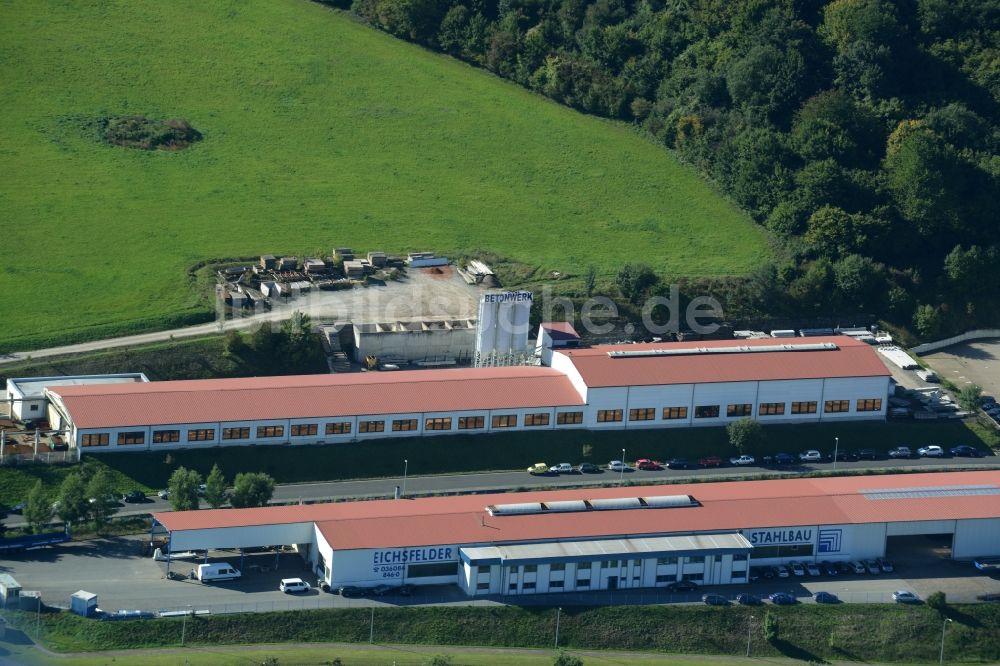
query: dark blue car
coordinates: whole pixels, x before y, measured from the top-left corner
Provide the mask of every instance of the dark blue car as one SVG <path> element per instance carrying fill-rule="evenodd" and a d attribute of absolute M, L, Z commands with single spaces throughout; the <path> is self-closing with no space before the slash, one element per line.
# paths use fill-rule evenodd
<path fill-rule="evenodd" d="M 774 605 L 792 605 L 796 603 L 796 598 L 789 594 L 780 592 L 770 594 L 768 598 Z"/>

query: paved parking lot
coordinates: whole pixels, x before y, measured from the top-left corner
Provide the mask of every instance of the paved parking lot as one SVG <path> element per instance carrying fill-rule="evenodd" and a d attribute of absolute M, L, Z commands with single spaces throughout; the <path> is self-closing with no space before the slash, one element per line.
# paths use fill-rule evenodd
<path fill-rule="evenodd" d="M 972 383 L 982 387 L 984 394 L 1000 398 L 1000 339 L 989 339 L 959 344 L 923 357 L 939 376 L 952 382 L 959 387 Z"/>
<path fill-rule="evenodd" d="M 68 544 L 31 552 L 0 563 L 0 572 L 12 574 L 26 590 L 39 590 L 47 605 L 67 607 L 70 595 L 81 589 L 98 594 L 100 607 L 112 611 L 121 609 L 160 610 L 203 610 L 220 613 L 368 606 L 441 604 L 488 605 L 510 602 L 525 605 L 700 603 L 700 594 L 677 594 L 658 589 L 643 589 L 470 600 L 454 585 L 419 588 L 412 597 L 389 596 L 377 598 L 349 599 L 315 590 L 303 595 L 286 595 L 277 590 L 281 577 L 300 577 L 313 584 L 315 578 L 295 553 L 282 553 L 275 570 L 275 553 L 248 555 L 242 565 L 245 576 L 239 581 L 206 585 L 190 580 L 169 580 L 164 578 L 165 564 L 139 555 L 142 538 L 132 537 Z M 797 577 L 759 581 L 750 585 L 714 586 L 708 590 L 731 598 L 743 591 L 763 596 L 778 591 L 790 593 L 805 602 L 816 591 L 833 592 L 846 602 L 891 602 L 891 593 L 899 588 L 914 591 L 923 598 L 939 589 L 946 592 L 950 601 L 969 602 L 986 593 L 1000 594 L 1000 578 L 986 577 L 968 564 L 922 554 L 911 559 L 895 558 L 896 572 L 877 576 Z M 239 553 L 214 553 L 213 561 L 224 560 L 241 568 Z M 187 573 L 195 562 L 173 562 L 172 570 Z"/>

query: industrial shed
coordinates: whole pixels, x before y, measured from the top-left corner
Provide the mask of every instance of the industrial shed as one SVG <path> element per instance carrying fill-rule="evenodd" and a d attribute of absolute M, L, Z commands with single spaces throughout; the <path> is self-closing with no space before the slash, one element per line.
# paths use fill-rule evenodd
<path fill-rule="evenodd" d="M 54 410 L 61 414 L 73 445 L 91 452 L 257 444 L 322 444 L 391 437 L 564 428 L 619 429 L 724 425 L 745 416 L 772 423 L 885 419 L 890 375 L 871 347 L 844 335 L 822 338 L 615 345 L 552 350 L 550 366 L 528 366 L 441 369 L 392 372 L 154 382 L 146 384 L 57 386 L 45 390 Z"/>
<path fill-rule="evenodd" d="M 279 543 L 293 545 L 326 584 L 372 586 L 379 584 L 457 584 L 470 596 L 662 587 L 680 579 L 708 585 L 746 582 L 750 564 L 852 560 L 904 555 L 907 536 L 932 535 L 944 538 L 954 560 L 1000 555 L 1000 471 L 977 471 L 967 472 L 777 480 L 565 490 L 240 509 L 155 513 L 156 528 L 167 531 L 172 551 L 245 548 Z"/>

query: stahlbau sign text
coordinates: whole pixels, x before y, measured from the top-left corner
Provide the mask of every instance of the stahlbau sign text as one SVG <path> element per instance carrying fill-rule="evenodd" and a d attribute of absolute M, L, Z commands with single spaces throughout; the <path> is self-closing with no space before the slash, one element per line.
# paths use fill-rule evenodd
<path fill-rule="evenodd" d="M 815 528 L 809 528 L 787 528 L 747 531 L 745 535 L 752 545 L 757 546 L 788 545 L 797 544 L 813 543 Z"/>

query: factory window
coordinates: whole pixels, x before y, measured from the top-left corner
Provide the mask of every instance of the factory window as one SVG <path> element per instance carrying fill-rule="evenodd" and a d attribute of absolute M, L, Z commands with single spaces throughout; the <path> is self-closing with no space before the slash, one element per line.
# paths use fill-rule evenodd
<path fill-rule="evenodd" d="M 583 421 L 583 412 L 576 411 L 574 412 L 563 412 L 557 413 L 557 424 L 561 425 L 572 424 L 581 424 Z"/>
<path fill-rule="evenodd" d="M 517 583 L 515 582 L 511 582 L 508 587 L 509 591 L 516 591 L 517 589 Z"/>
<path fill-rule="evenodd" d="M 332 423 L 327 423 L 325 427 L 325 435 L 346 434 L 352 433 L 352 424 L 349 422 L 336 422 Z"/>
<path fill-rule="evenodd" d="M 549 587 L 552 588 L 563 588 L 564 586 L 564 581 L 562 580 L 553 580 L 549 582 Z"/>
<path fill-rule="evenodd" d="M 881 411 L 881 399 L 859 399 L 857 402 L 856 409 L 858 412 Z"/>
<path fill-rule="evenodd" d="M 597 422 L 621 422 L 623 419 L 623 410 L 618 409 L 616 410 L 599 410 L 597 413 Z"/>
<path fill-rule="evenodd" d="M 619 560 L 605 560 L 601 562 L 601 569 L 615 568 L 619 568 Z"/>
<path fill-rule="evenodd" d="M 283 437 L 284 433 L 284 426 L 257 426 L 256 433 L 257 438 L 274 438 Z"/>
<path fill-rule="evenodd" d="M 791 409 L 791 414 L 814 414 L 817 410 L 817 401 L 810 401 L 808 402 L 792 402 Z"/>
<path fill-rule="evenodd" d="M 525 415 L 525 426 L 547 426 L 550 422 L 550 415 L 547 413 L 537 413 L 533 414 L 529 414 Z"/>
<path fill-rule="evenodd" d="M 727 407 L 727 417 L 735 417 L 752 416 L 752 404 L 729 404 Z"/>
<path fill-rule="evenodd" d="M 37 404 L 31 404 L 30 407 L 30 411 L 39 411 L 40 406 Z"/>
<path fill-rule="evenodd" d="M 119 432 L 117 438 L 117 442 L 118 446 L 129 445 L 143 444 L 145 440 L 144 432 L 138 431 L 131 431 L 127 432 Z"/>
<path fill-rule="evenodd" d="M 589 579 L 578 579 L 576 582 L 576 587 L 580 588 L 581 587 L 589 587 L 591 582 Z"/>
<path fill-rule="evenodd" d="M 524 565 L 523 569 L 524 573 L 536 573 L 537 571 L 537 565 Z"/>
<path fill-rule="evenodd" d="M 215 436 L 215 429 L 191 429 L 187 431 L 187 441 L 207 441 L 214 440 Z"/>
<path fill-rule="evenodd" d="M 824 403 L 824 413 L 849 412 L 849 400 L 829 400 Z"/>
<path fill-rule="evenodd" d="M 662 419 L 667 420 L 686 419 L 688 411 L 687 407 L 665 407 L 662 411 Z"/>
<path fill-rule="evenodd" d="M 152 436 L 152 443 L 175 443 L 180 441 L 180 430 L 159 430 L 157 431 L 153 431 Z"/>
<path fill-rule="evenodd" d="M 675 575 L 669 574 L 665 575 L 656 575 L 656 583 L 664 583 L 671 582 L 675 580 Z"/>
<path fill-rule="evenodd" d="M 222 437 L 223 440 L 243 439 L 250 439 L 250 427 L 235 427 L 233 428 L 223 428 Z"/>
<path fill-rule="evenodd" d="M 657 565 L 677 565 L 678 557 L 661 557 L 657 559 Z"/>
<path fill-rule="evenodd" d="M 290 426 L 290 436 L 314 436 L 318 434 L 318 424 L 294 424 Z"/>
<path fill-rule="evenodd" d="M 577 570 L 581 571 L 584 570 L 590 570 L 593 564 L 589 561 L 585 561 L 577 563 Z"/>
<path fill-rule="evenodd" d="M 754 546 L 754 557 L 755 561 L 759 559 L 768 558 L 798 558 L 811 557 L 813 553 L 813 544 L 805 544 L 802 545 L 768 546 L 758 547 Z"/>
<path fill-rule="evenodd" d="M 488 591 L 490 587 L 490 583 L 488 582 L 484 582 L 486 583 L 478 583 L 477 586 L 477 590 L 480 591 Z"/>
<path fill-rule="evenodd" d="M 552 563 L 550 566 L 550 570 L 553 571 L 564 571 L 565 569 L 565 563 Z"/>
<path fill-rule="evenodd" d="M 392 431 L 413 431 L 418 429 L 418 423 L 417 419 L 402 419 L 398 420 L 393 420 L 392 425 Z"/>
<path fill-rule="evenodd" d="M 716 405 L 712 405 L 708 406 L 695 406 L 695 418 L 718 418 L 720 411 L 720 407 Z"/>
<path fill-rule="evenodd" d="M 105 446 L 109 445 L 109 434 L 105 433 L 100 434 L 83 434 L 81 444 L 83 447 L 100 446 Z"/>
<path fill-rule="evenodd" d="M 362 433 L 384 432 L 384 428 L 385 424 L 384 421 L 363 421 L 359 423 L 359 432 Z"/>
<path fill-rule="evenodd" d="M 761 403 L 758 408 L 758 415 L 762 416 L 771 415 L 783 415 L 785 411 L 785 403 Z"/>
<path fill-rule="evenodd" d="M 447 562 L 443 563 L 413 564 L 407 566 L 407 578 L 450 576 L 455 576 L 457 573 L 457 566 L 455 562 Z"/>
<path fill-rule="evenodd" d="M 525 582 L 522 587 L 523 590 L 532 590 L 536 589 L 536 583 L 534 582 Z"/>
<path fill-rule="evenodd" d="M 686 563 L 691 564 L 702 564 L 706 561 L 704 556 L 690 556 L 686 558 Z"/>
<path fill-rule="evenodd" d="M 646 421 L 655 420 L 655 408 L 637 408 L 629 410 L 629 421 Z"/>
<path fill-rule="evenodd" d="M 485 427 L 485 416 L 471 416 L 469 417 L 459 417 L 458 426 L 459 429 L 481 429 Z"/>
<path fill-rule="evenodd" d="M 517 427 L 518 418 L 517 415 L 496 415 L 492 417 L 492 428 L 498 428 Z"/>
<path fill-rule="evenodd" d="M 452 418 L 426 418 L 424 428 L 426 430 L 452 430 Z"/>

